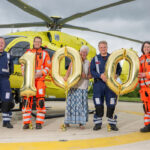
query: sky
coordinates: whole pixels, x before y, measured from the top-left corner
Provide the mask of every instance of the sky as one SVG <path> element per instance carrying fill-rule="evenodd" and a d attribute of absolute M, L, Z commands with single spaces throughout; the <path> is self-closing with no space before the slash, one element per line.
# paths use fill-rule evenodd
<path fill-rule="evenodd" d="M 85 27 L 100 31 L 107 32 L 128 37 L 143 41 L 150 40 L 150 0 L 135 0 L 135 1 L 117 6 L 96 12 L 80 18 L 74 20 L 67 23 L 68 24 Z M 59 16 L 63 18 L 67 17 L 76 13 L 87 11 L 110 3 L 120 1 L 118 0 L 23 0 L 23 1 L 39 10 L 49 16 Z M 84 39 L 97 49 L 98 42 L 105 39 L 108 43 L 108 50 L 110 53 L 118 49 L 125 48 L 132 48 L 138 52 L 138 55 L 141 55 L 141 44 L 121 39 L 113 37 L 91 32 L 83 31 L 68 29 L 62 29 L 61 31 L 72 35 L 80 37 Z M 10 3 L 6 0 L 0 0 L 0 24 L 21 23 L 42 21 L 42 20 L 27 13 Z M 33 28 L 8 29 L 0 29 L 0 35 L 4 35 L 11 32 L 22 31 L 45 31 L 49 29 L 45 27 L 40 28 L 38 27 Z"/>

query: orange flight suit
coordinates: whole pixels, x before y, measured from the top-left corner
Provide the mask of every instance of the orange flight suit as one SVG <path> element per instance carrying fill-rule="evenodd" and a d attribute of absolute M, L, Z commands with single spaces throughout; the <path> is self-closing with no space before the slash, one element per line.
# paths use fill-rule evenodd
<path fill-rule="evenodd" d="M 29 52 L 36 53 L 36 59 L 35 64 L 36 62 L 35 72 L 42 72 L 42 76 L 38 78 L 35 79 L 35 86 L 37 90 L 36 99 L 36 108 L 37 112 L 36 119 L 36 123 L 38 123 L 43 124 L 44 122 L 45 115 L 46 111 L 45 106 L 45 89 L 46 87 L 44 82 L 45 80 L 46 75 L 48 75 L 51 68 L 51 64 L 49 54 L 41 48 L 37 50 L 35 49 L 30 49 L 26 51 Z M 26 124 L 30 124 L 31 122 L 31 116 L 33 100 L 33 96 L 32 96 L 28 98 L 26 97 L 24 97 L 22 109 L 23 117 L 23 123 Z"/>
<path fill-rule="evenodd" d="M 139 82 L 140 86 L 141 90 L 140 88 L 140 95 L 142 102 L 143 100 L 144 108 L 145 112 L 144 121 L 145 126 L 150 124 L 150 54 L 146 54 L 148 55 L 142 55 L 140 58 L 140 66 L 139 73 L 146 73 L 146 77 L 144 78 L 140 78 Z"/>

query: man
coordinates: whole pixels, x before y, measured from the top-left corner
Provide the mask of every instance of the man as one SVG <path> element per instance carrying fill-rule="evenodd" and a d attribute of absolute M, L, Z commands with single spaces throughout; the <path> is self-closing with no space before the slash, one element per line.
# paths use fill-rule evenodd
<path fill-rule="evenodd" d="M 2 113 L 3 127 L 9 128 L 13 128 L 13 127 L 10 122 L 11 120 L 12 114 L 11 110 L 14 106 L 12 96 L 10 85 L 9 79 L 10 75 L 11 74 L 12 74 L 14 70 L 13 66 L 13 62 L 11 57 L 10 54 L 5 52 L 4 50 L 5 46 L 5 42 L 4 38 L 0 37 L 0 98 L 2 103 L 1 107 Z"/>
<path fill-rule="evenodd" d="M 98 45 L 99 50 L 100 54 L 95 56 L 92 60 L 91 62 L 91 66 L 90 67 L 91 73 L 94 79 L 93 95 L 93 99 L 95 106 L 96 112 L 94 115 L 94 121 L 95 125 L 93 129 L 93 130 L 97 130 L 101 129 L 102 122 L 102 118 L 104 114 L 104 96 L 106 100 L 107 110 L 108 123 L 109 123 L 111 130 L 118 131 L 118 129 L 116 125 L 117 121 L 117 115 L 113 116 L 114 110 L 115 110 L 116 100 L 117 97 L 115 93 L 109 89 L 109 88 L 106 84 L 107 79 L 104 73 L 105 69 L 105 65 L 110 54 L 107 53 L 107 49 L 108 49 L 106 41 L 100 41 Z M 119 64 L 118 63 L 117 69 L 117 73 L 116 77 L 120 75 L 121 73 L 121 68 Z"/>
<path fill-rule="evenodd" d="M 49 55 L 46 51 L 42 50 L 41 45 L 42 45 L 42 41 L 41 37 L 38 37 L 38 36 L 34 38 L 33 47 L 33 49 L 26 50 L 28 51 L 26 52 L 31 52 L 36 54 L 36 58 L 35 75 L 35 86 L 37 90 L 36 99 L 36 108 L 37 112 L 36 119 L 36 129 L 42 129 L 42 125 L 44 122 L 45 115 L 46 111 L 45 106 L 45 85 L 44 81 L 46 76 L 49 73 L 51 64 Z M 33 97 L 28 97 L 30 98 L 24 97 L 22 110 L 23 114 L 23 122 L 24 124 L 23 129 L 29 129 L 29 125 L 31 124 L 31 113 L 33 101 Z M 22 69 L 23 71 L 23 66 Z"/>

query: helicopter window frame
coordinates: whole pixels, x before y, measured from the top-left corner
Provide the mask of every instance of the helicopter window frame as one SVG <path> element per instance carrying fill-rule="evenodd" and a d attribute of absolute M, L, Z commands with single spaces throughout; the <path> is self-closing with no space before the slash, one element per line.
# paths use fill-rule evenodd
<path fill-rule="evenodd" d="M 21 37 L 26 37 L 24 36 L 12 36 L 6 35 L 8 36 L 3 36 L 3 37 L 5 40 L 5 47 L 6 47 L 14 40 Z"/>

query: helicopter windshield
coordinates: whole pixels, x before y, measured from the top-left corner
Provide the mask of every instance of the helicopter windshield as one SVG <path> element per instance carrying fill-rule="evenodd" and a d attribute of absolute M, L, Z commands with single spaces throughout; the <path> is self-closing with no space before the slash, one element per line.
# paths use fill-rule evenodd
<path fill-rule="evenodd" d="M 55 52 L 56 51 L 46 48 L 43 49 L 46 51 L 47 51 L 50 57 L 51 60 L 52 58 L 52 57 Z"/>
<path fill-rule="evenodd" d="M 3 36 L 3 37 L 5 40 L 6 45 L 4 46 L 6 46 L 15 39 L 20 37 L 24 37 L 22 36 L 16 36 L 18 35 L 14 36 L 6 35 L 8 36 Z"/>
<path fill-rule="evenodd" d="M 30 48 L 30 43 L 28 42 L 20 42 L 16 44 L 12 47 L 11 47 L 10 51 L 9 51 L 13 58 L 14 65 L 15 64 L 19 64 L 19 61 L 18 61 L 21 56 L 26 52 L 26 50 Z"/>

